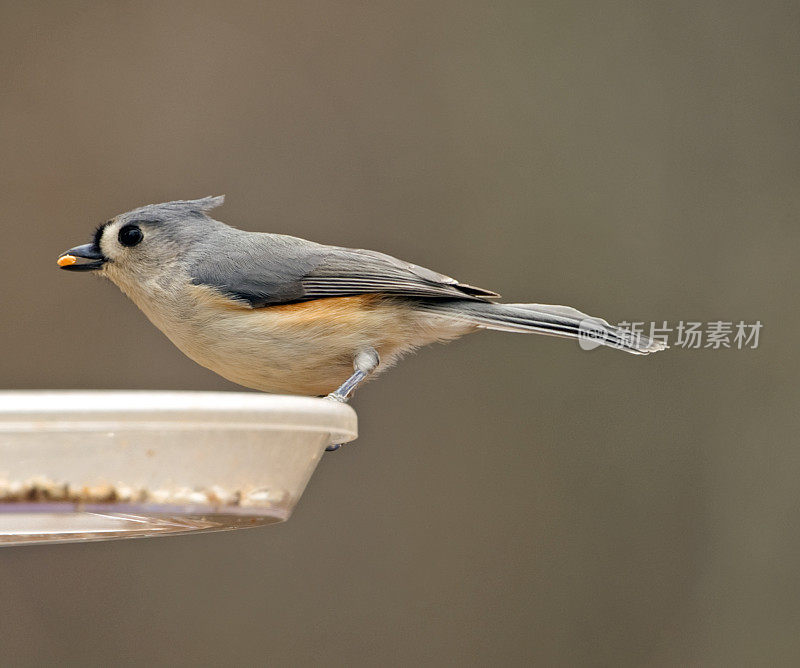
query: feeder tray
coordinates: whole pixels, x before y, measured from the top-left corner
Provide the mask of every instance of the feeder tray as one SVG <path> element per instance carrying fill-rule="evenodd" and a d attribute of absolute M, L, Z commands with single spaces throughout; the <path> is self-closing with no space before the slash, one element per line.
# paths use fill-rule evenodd
<path fill-rule="evenodd" d="M 325 399 L 246 393 L 121 391 L 25 391 L 0 393 L 0 545 L 95 540 L 164 535 L 254 527 L 288 519 L 327 445 L 349 442 L 357 437 L 357 416 L 349 406 Z"/>

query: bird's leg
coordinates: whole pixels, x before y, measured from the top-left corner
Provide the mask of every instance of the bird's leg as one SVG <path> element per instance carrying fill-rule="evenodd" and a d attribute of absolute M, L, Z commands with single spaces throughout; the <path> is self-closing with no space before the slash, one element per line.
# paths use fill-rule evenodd
<path fill-rule="evenodd" d="M 369 348 L 356 354 L 353 364 L 354 372 L 339 388 L 325 398 L 343 403 L 347 403 L 350 398 L 357 387 L 362 382 L 376 369 L 380 362 L 379 356 L 377 352 L 374 348 Z M 325 451 L 334 451 L 339 449 L 342 444 L 335 444 L 327 447 Z"/>
<path fill-rule="evenodd" d="M 346 403 L 360 383 L 372 372 L 376 369 L 380 361 L 377 351 L 373 348 L 369 348 L 356 354 L 353 364 L 354 372 L 337 390 L 327 396 L 327 398 L 341 402 Z"/>

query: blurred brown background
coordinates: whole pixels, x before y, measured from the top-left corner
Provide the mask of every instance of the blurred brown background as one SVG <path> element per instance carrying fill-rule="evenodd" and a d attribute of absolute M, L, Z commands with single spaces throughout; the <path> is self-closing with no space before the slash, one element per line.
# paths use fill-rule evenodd
<path fill-rule="evenodd" d="M 5 388 L 95 388 L 238 389 L 184 358 L 111 284 L 56 270 L 56 254 L 87 239 L 94 225 L 140 204 L 223 193 L 229 198 L 216 217 L 242 228 L 289 233 L 323 242 L 378 249 L 501 292 L 510 301 L 563 302 L 613 320 L 760 320 L 765 324 L 758 350 L 681 350 L 642 359 L 607 350 L 588 353 L 562 340 L 486 333 L 422 352 L 357 395 L 362 435 L 356 444 L 324 458 L 292 520 L 284 525 L 229 534 L 0 550 L 0 642 L 4 665 L 254 665 L 797 665 L 800 660 L 800 469 L 796 290 L 800 161 L 798 4 L 769 2 L 638 3 L 488 2 L 395 3 L 251 2 L 4 2 L 0 5 L 1 381 Z"/>

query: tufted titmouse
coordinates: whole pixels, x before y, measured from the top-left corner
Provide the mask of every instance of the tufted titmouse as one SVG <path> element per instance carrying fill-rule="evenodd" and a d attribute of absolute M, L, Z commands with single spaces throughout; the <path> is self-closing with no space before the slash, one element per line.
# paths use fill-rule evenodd
<path fill-rule="evenodd" d="M 60 256 L 57 264 L 70 271 L 94 271 L 114 282 L 180 350 L 193 360 L 240 385 L 263 391 L 330 396 L 345 402 L 359 383 L 394 364 L 402 355 L 430 342 L 450 340 L 480 328 L 577 338 L 643 355 L 665 348 L 661 342 L 636 336 L 568 307 L 537 304 L 503 304 L 493 302 L 499 295 L 378 252 L 327 246 L 289 236 L 241 231 L 211 218 L 207 212 L 223 203 L 222 196 L 145 206 L 119 215 L 98 228 L 91 243 L 73 248 Z"/>

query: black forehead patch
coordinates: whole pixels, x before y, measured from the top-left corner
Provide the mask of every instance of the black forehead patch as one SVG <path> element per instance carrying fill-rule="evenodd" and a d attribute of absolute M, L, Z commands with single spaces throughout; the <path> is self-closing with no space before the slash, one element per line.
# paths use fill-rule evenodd
<path fill-rule="evenodd" d="M 105 229 L 112 221 L 106 221 L 98 226 L 95 231 L 93 237 L 93 244 L 96 249 L 100 250 L 100 241 L 102 237 L 103 233 Z"/>

